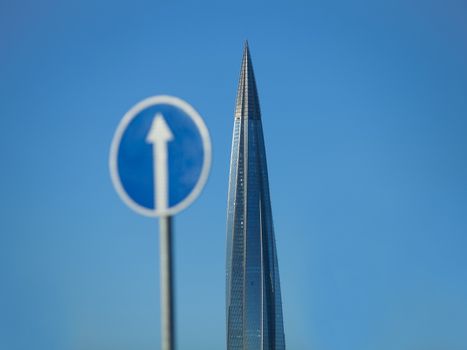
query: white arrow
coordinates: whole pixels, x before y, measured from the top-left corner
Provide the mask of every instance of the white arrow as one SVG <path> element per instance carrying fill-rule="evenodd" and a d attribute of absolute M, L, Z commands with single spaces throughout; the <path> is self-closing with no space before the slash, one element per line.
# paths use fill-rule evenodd
<path fill-rule="evenodd" d="M 155 116 L 145 142 L 153 144 L 153 158 L 154 180 L 154 188 L 155 210 L 162 211 L 168 208 L 168 189 L 169 185 L 168 174 L 168 156 L 167 143 L 171 141 L 174 137 L 170 129 L 161 113 L 157 113 Z"/>

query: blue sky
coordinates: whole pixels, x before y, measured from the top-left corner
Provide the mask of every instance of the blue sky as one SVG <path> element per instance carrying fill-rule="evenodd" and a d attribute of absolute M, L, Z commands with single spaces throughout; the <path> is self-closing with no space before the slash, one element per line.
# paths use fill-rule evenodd
<path fill-rule="evenodd" d="M 380 1 L 262 2 L 237 1 L 227 4 L 216 2 L 78 1 L 0 1 L 0 349 L 92 350 L 153 349 L 160 347 L 159 271 L 157 221 L 135 214 L 122 203 L 113 189 L 108 169 L 108 154 L 113 133 L 125 112 L 144 97 L 167 93 L 186 99 L 200 112 L 209 128 L 213 145 L 213 162 L 210 178 L 199 200 L 175 218 L 177 322 L 179 349 L 221 349 L 225 347 L 224 295 L 225 227 L 229 156 L 236 89 L 244 39 L 249 40 L 262 110 L 282 286 L 287 349 L 346 350 L 458 350 L 467 348 L 467 87 L 467 5 L 462 1 Z"/>

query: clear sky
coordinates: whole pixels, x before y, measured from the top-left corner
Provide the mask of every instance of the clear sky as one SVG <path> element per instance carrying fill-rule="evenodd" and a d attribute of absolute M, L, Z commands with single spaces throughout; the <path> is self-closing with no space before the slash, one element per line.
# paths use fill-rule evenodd
<path fill-rule="evenodd" d="M 153 1 L 2 1 L 0 10 L 0 350 L 83 350 L 158 349 L 160 341 L 158 227 L 156 220 L 137 215 L 123 204 L 112 186 L 108 169 L 108 154 L 113 133 L 125 112 L 144 97 L 169 93 L 187 100 L 202 114 L 210 130 L 213 146 L 212 174 L 200 198 L 175 220 L 178 349 L 225 349 L 225 226 L 229 159 L 233 122 L 233 112 L 244 39 L 249 40 L 262 109 L 282 287 L 286 341 L 289 350 L 467 350 L 467 6 L 465 1 L 360 1 L 256 2 L 250 1 L 173 3 Z"/>

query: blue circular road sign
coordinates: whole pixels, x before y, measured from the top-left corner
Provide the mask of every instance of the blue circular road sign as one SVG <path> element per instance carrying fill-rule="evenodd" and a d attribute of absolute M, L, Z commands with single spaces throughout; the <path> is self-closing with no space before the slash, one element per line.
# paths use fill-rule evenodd
<path fill-rule="evenodd" d="M 126 204 L 139 213 L 150 217 L 172 215 L 184 209 L 192 203 L 200 193 L 206 182 L 210 168 L 211 158 L 211 144 L 208 130 L 201 117 L 192 106 L 177 97 L 167 96 L 154 96 L 141 101 L 129 110 L 119 124 L 112 142 L 110 156 L 110 170 L 113 183 L 119 195 Z"/>

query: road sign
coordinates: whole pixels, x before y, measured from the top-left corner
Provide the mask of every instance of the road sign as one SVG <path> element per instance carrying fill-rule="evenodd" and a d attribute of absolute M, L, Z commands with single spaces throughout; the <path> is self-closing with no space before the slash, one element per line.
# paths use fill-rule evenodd
<path fill-rule="evenodd" d="M 208 130 L 201 117 L 188 103 L 176 97 L 168 96 L 154 96 L 141 101 L 129 110 L 119 124 L 112 142 L 110 156 L 110 170 L 113 183 L 118 193 L 124 202 L 138 213 L 151 217 L 172 215 L 188 207 L 200 193 L 207 179 L 211 161 L 211 145 Z"/>

